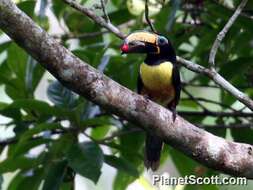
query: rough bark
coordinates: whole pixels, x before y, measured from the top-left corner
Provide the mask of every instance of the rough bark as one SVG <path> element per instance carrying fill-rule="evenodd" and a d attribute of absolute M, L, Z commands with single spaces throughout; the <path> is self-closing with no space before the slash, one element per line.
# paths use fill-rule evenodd
<path fill-rule="evenodd" d="M 70 89 L 92 101 L 107 110 L 137 124 L 146 130 L 151 131 L 160 137 L 167 143 L 180 150 L 191 157 L 205 165 L 232 175 L 239 176 L 245 176 L 249 178 L 253 178 L 253 146 L 246 144 L 230 142 L 209 133 L 195 126 L 178 116 L 174 124 L 172 121 L 172 115 L 170 111 L 140 96 L 120 85 L 116 82 L 110 79 L 76 57 L 69 51 L 58 43 L 43 30 L 38 26 L 9 0 L 0 0 L 0 28 L 14 40 L 19 46 L 23 48 L 36 59 L 38 60 L 41 65 L 51 73 L 63 84 Z"/>

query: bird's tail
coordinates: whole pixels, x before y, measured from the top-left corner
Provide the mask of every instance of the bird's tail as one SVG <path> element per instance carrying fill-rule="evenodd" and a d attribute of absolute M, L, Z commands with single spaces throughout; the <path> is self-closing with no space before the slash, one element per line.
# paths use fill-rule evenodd
<path fill-rule="evenodd" d="M 155 136 L 148 134 L 146 136 L 145 153 L 145 158 L 144 163 L 147 169 L 151 168 L 153 172 L 154 171 L 157 170 L 159 166 L 160 162 L 161 150 L 162 150 L 163 142 L 161 139 Z"/>

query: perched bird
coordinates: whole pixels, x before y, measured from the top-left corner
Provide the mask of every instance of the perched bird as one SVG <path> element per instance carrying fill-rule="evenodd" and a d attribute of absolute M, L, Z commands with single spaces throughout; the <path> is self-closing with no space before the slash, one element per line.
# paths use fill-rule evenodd
<path fill-rule="evenodd" d="M 170 42 L 166 37 L 153 33 L 145 31 L 138 31 L 133 33 L 132 33 L 125 38 L 123 44 L 121 48 L 122 53 L 142 53 L 147 54 L 145 61 L 140 65 L 137 88 L 138 93 L 166 107 L 172 111 L 173 115 L 173 121 L 176 117 L 176 107 L 179 101 L 180 97 L 181 86 L 180 77 L 179 71 L 176 62 L 176 56 L 175 51 Z M 144 163 L 147 168 L 150 168 L 154 171 L 158 169 L 160 161 L 160 157 L 163 144 L 162 140 L 158 137 L 151 133 L 147 133 L 146 139 L 145 152 L 145 159 Z"/>

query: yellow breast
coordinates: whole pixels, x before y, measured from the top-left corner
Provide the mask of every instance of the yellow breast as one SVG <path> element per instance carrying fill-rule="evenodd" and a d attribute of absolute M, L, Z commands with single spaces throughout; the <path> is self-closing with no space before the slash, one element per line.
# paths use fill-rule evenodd
<path fill-rule="evenodd" d="M 140 75 L 142 80 L 145 87 L 153 91 L 163 90 L 171 87 L 172 79 L 172 74 L 173 66 L 171 62 L 164 62 L 158 65 L 151 66 L 144 63 L 141 64 L 140 69 Z"/>

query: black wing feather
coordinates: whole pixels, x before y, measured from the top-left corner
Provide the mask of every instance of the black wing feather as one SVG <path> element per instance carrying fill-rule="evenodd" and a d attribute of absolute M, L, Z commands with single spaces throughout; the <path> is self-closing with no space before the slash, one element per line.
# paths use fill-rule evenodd
<path fill-rule="evenodd" d="M 173 66 L 172 77 L 172 83 L 174 87 L 175 91 L 175 97 L 174 102 L 175 100 L 175 105 L 177 105 L 179 103 L 181 90 L 181 82 L 179 70 L 177 65 L 174 64 Z"/>

